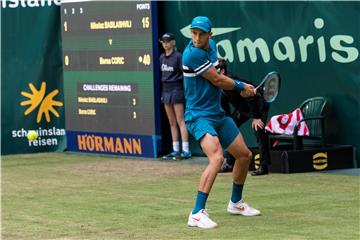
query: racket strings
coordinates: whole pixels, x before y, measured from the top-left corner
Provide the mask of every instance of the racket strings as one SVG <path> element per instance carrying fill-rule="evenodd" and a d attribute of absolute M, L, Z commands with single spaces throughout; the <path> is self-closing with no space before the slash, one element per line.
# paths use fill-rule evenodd
<path fill-rule="evenodd" d="M 279 90 L 279 78 L 275 77 L 271 77 L 273 78 L 269 78 L 268 81 L 265 82 L 263 88 L 263 96 L 266 101 L 271 101 L 271 100 L 276 98 Z"/>

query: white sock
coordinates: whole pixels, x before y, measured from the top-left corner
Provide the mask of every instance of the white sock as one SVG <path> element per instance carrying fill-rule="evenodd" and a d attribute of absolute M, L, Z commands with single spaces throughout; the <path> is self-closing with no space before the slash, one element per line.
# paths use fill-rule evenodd
<path fill-rule="evenodd" d="M 182 142 L 182 151 L 187 152 L 189 152 L 189 142 Z"/>
<path fill-rule="evenodd" d="M 180 146 L 179 141 L 176 141 L 172 143 L 173 145 L 173 151 L 179 152 L 180 150 Z"/>

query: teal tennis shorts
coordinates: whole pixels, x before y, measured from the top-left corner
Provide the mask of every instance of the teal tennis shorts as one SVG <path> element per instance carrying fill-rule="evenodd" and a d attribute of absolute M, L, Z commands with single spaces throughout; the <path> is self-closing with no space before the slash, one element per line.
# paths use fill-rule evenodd
<path fill-rule="evenodd" d="M 218 136 L 220 142 L 223 148 L 226 150 L 235 139 L 239 133 L 239 129 L 231 118 L 226 116 L 222 116 L 220 117 L 203 117 L 199 118 L 194 121 L 190 121 L 186 123 L 189 133 L 193 135 L 197 141 L 200 141 L 203 136 L 208 133 L 214 136 Z"/>

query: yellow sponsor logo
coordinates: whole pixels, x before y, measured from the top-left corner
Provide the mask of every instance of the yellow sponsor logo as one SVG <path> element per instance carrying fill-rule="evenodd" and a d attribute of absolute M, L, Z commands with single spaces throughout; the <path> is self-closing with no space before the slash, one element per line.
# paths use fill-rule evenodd
<path fill-rule="evenodd" d="M 38 108 L 37 116 L 36 121 L 39 124 L 43 117 L 44 116 L 47 122 L 50 123 L 50 113 L 52 113 L 55 117 L 59 118 L 59 114 L 55 108 L 56 107 L 62 107 L 63 103 L 59 101 L 54 100 L 54 97 L 60 92 L 56 89 L 46 95 L 46 82 L 42 82 L 40 89 L 38 91 L 32 83 L 29 83 L 29 87 L 31 92 L 32 93 L 23 91 L 22 90 L 21 95 L 29 99 L 25 100 L 20 103 L 21 106 L 29 106 L 24 113 L 25 116 L 29 115 L 33 111 Z"/>
<path fill-rule="evenodd" d="M 328 167 L 328 161 L 327 152 L 320 152 L 313 155 L 313 168 L 317 170 L 322 170 Z"/>
<path fill-rule="evenodd" d="M 260 154 L 256 154 L 254 157 L 255 170 L 256 168 L 257 170 L 260 166 Z"/>

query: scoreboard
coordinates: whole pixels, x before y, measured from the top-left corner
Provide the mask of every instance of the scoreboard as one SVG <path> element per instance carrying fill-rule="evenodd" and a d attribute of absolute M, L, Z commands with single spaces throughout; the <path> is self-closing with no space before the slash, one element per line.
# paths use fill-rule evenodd
<path fill-rule="evenodd" d="M 137 1 L 63 1 L 61 7 L 64 79 L 65 113 L 65 124 L 67 132 L 67 146 L 70 151 L 88 152 L 119 155 L 156 157 L 159 138 L 159 128 L 156 123 L 159 116 L 159 97 L 157 83 L 157 38 L 156 25 L 156 4 L 151 2 Z"/>

